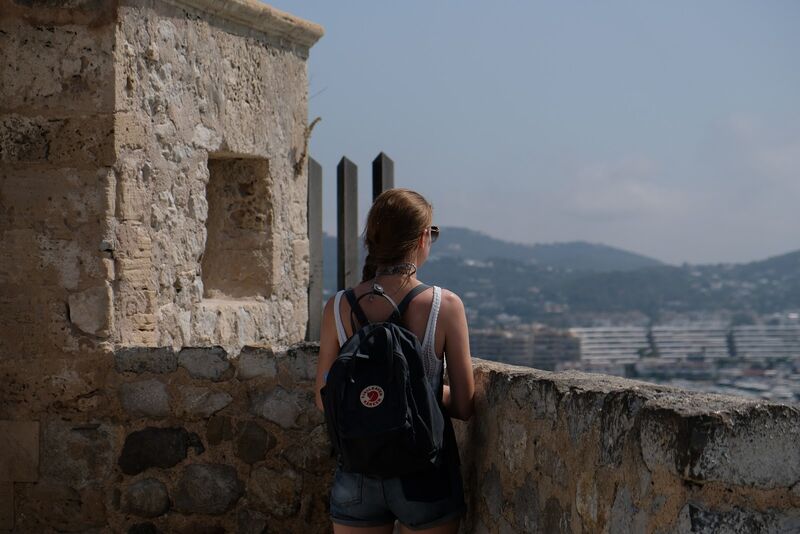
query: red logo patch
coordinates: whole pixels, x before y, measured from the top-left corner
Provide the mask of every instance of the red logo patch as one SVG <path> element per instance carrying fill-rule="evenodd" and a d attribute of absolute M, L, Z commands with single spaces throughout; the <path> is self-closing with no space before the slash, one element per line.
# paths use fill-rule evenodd
<path fill-rule="evenodd" d="M 360 395 L 360 401 L 365 407 L 372 408 L 376 407 L 381 404 L 384 398 L 384 392 L 382 388 L 376 385 L 371 385 L 363 389 Z"/>

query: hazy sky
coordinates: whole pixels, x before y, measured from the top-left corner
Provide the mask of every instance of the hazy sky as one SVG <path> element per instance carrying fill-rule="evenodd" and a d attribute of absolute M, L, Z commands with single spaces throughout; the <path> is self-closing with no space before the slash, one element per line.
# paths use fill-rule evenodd
<path fill-rule="evenodd" d="M 463 226 L 513 241 L 529 243 L 582 240 L 613 245 L 673 263 L 747 261 L 800 249 L 800 1 L 554 2 L 394 2 L 271 1 L 277 7 L 324 25 L 326 33 L 310 53 L 310 118 L 322 116 L 311 141 L 312 153 L 325 169 L 325 231 L 335 233 L 335 165 L 343 154 L 359 165 L 362 221 L 370 202 L 370 161 L 382 149 L 396 161 L 396 185 L 420 190 L 433 204 L 437 224 Z"/>

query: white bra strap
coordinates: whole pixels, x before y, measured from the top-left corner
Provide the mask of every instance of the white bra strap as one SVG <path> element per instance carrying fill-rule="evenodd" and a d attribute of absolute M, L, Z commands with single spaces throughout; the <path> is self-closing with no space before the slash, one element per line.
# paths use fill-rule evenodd
<path fill-rule="evenodd" d="M 422 346 L 425 351 L 430 343 L 430 347 L 431 353 L 434 354 L 434 348 L 436 324 L 441 302 L 441 288 L 437 286 L 433 286 L 433 295 L 432 306 L 430 311 Z"/>
<path fill-rule="evenodd" d="M 337 332 L 338 341 L 340 346 L 342 346 L 346 340 L 346 334 L 343 326 L 341 317 L 340 306 L 341 298 L 344 292 L 344 289 L 336 293 L 334 301 L 334 307 L 335 321 Z"/>

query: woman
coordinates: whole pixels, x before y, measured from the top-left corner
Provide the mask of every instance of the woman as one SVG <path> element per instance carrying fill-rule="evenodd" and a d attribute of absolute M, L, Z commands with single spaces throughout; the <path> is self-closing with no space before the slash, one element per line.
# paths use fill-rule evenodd
<path fill-rule="evenodd" d="M 446 427 L 445 458 L 440 467 L 430 472 L 386 479 L 374 478 L 337 469 L 331 493 L 331 516 L 335 533 L 382 534 L 392 533 L 396 519 L 400 524 L 400 532 L 456 533 L 465 507 L 455 439 L 448 419 Z M 361 283 L 353 288 L 357 297 L 369 292 L 376 281 L 395 302 L 400 302 L 412 289 L 421 284 L 416 275 L 416 269 L 425 262 L 438 235 L 438 227 L 432 225 L 432 207 L 419 193 L 405 189 L 391 189 L 379 195 L 370 210 L 365 231 L 365 243 L 368 251 Z M 445 362 L 449 381 L 442 389 L 442 404 L 447 416 L 466 420 L 472 415 L 474 387 L 466 317 L 462 300 L 452 292 L 433 286 L 411 300 L 402 319 L 403 324 L 421 340 L 427 376 L 435 392 L 441 384 Z M 316 377 L 316 404 L 322 410 L 320 390 L 324 385 L 326 375 L 345 340 L 353 335 L 349 303 L 339 294 L 327 302 L 323 313 L 319 360 Z M 391 314 L 391 306 L 385 298 L 361 298 L 359 303 L 369 321 L 383 321 Z"/>

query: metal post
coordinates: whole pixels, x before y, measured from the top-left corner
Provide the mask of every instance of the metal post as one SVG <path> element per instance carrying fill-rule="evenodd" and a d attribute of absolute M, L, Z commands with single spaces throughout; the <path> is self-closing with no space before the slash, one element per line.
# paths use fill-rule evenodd
<path fill-rule="evenodd" d="M 323 307 L 323 239 L 322 224 L 323 216 L 322 193 L 323 184 L 322 179 L 322 166 L 315 160 L 309 157 L 308 162 L 308 228 L 310 272 L 309 276 L 308 299 L 308 322 L 306 340 L 311 341 L 319 341 L 320 337 L 321 319 Z"/>
<path fill-rule="evenodd" d="M 388 157 L 385 153 L 381 152 L 372 162 L 372 175 L 373 201 L 383 192 L 394 187 L 394 163 L 392 159 Z"/>
<path fill-rule="evenodd" d="M 337 167 L 337 237 L 338 249 L 337 282 L 338 289 L 344 289 L 356 285 L 360 279 L 359 267 L 357 186 L 357 165 L 343 156 Z"/>

